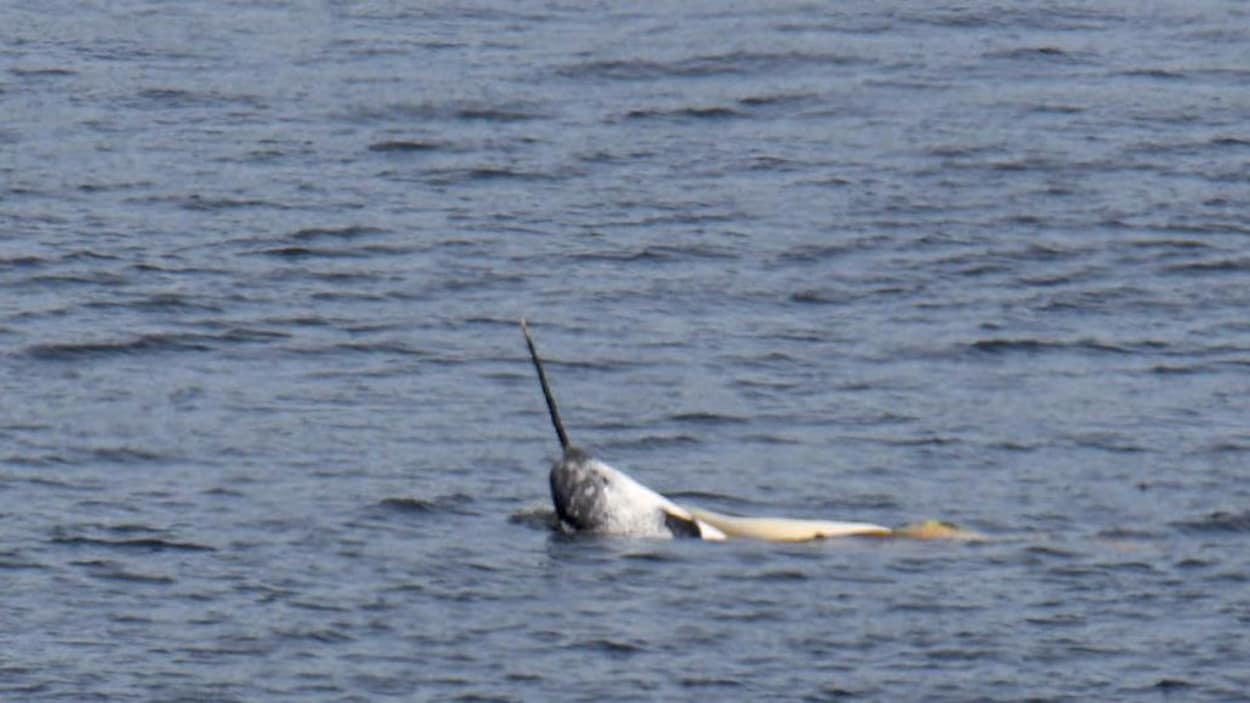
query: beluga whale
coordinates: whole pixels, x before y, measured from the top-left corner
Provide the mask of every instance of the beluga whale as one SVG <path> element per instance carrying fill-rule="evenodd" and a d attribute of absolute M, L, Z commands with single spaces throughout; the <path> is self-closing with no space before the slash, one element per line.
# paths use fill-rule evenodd
<path fill-rule="evenodd" d="M 560 416 L 556 401 L 526 321 L 522 319 L 520 324 L 562 453 L 553 463 L 549 476 L 550 491 L 561 529 L 570 532 L 622 537 L 653 538 L 693 538 L 717 541 L 733 538 L 748 538 L 780 542 L 792 542 L 852 536 L 976 539 L 976 535 L 944 523 L 928 521 L 893 529 L 872 523 L 771 517 L 748 517 L 727 515 L 696 507 L 680 505 L 571 443 Z"/>

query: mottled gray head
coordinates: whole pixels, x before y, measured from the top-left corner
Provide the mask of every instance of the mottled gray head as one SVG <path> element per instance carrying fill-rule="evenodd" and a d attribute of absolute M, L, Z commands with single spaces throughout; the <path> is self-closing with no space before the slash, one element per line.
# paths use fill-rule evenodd
<path fill-rule="evenodd" d="M 702 537 L 701 528 L 691 516 L 654 491 L 640 484 L 626 474 L 595 459 L 583 450 L 570 445 L 559 460 L 554 463 L 550 475 L 552 498 L 562 525 L 574 530 L 593 533 L 656 537 Z"/>
<path fill-rule="evenodd" d="M 593 531 L 603 528 L 606 522 L 607 509 L 605 491 L 609 479 L 600 472 L 595 471 L 590 455 L 577 447 L 571 445 L 565 448 L 562 458 L 554 462 L 549 477 L 552 497 L 558 516 L 567 526 L 580 531 Z"/>

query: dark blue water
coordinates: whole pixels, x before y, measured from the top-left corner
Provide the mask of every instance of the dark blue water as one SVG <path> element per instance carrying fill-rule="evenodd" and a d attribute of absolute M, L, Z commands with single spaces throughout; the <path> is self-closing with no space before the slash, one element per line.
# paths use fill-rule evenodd
<path fill-rule="evenodd" d="M 1250 688 L 1250 557 L 1250 11 L 1241 3 L 669 3 L 207 3 L 5 3 L 0 23 L 0 698 L 25 701 L 730 700 L 1237 700 Z M 989 543 L 839 541 L 791 546 L 560 538 L 545 528 L 547 462 L 557 450 L 515 320 L 529 317 L 575 441 L 676 499 L 734 512 L 900 523 L 940 517 L 993 536 Z"/>

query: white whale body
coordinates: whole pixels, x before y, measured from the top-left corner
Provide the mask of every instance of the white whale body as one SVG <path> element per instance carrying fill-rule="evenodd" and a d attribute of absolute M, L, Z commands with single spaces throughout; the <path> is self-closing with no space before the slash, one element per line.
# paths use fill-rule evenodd
<path fill-rule="evenodd" d="M 976 539 L 980 536 L 944 523 L 928 521 L 894 529 L 870 523 L 769 517 L 744 517 L 727 515 L 696 507 L 680 505 L 570 443 L 563 425 L 542 364 L 525 321 L 521 319 L 521 325 L 557 437 L 563 450 L 562 457 L 553 463 L 549 478 L 551 494 L 560 525 L 564 530 L 611 536 L 651 538 L 689 537 L 717 541 L 733 538 L 749 538 L 780 542 L 791 542 L 851 536 Z"/>

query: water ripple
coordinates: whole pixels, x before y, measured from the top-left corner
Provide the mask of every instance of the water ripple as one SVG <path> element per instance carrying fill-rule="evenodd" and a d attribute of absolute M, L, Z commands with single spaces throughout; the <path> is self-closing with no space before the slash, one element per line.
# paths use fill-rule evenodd
<path fill-rule="evenodd" d="M 5 111 L 0 197 L 0 431 L 6 645 L 0 697 L 24 700 L 683 699 L 699 692 L 746 699 L 1052 700 L 1245 697 L 1246 488 L 1250 283 L 1247 255 L 1246 10 L 1235 5 L 1016 5 L 976 1 L 958 4 L 666 4 L 610 8 L 572 3 L 140 3 L 0 4 L 0 22 L 20 52 L 0 74 Z M 546 479 L 555 446 L 515 320 L 531 318 L 565 417 L 577 435 L 676 500 L 734 512 L 909 524 L 927 518 L 973 524 L 995 538 L 972 547 L 914 541 L 833 540 L 809 545 L 578 538 L 557 532 Z"/>

